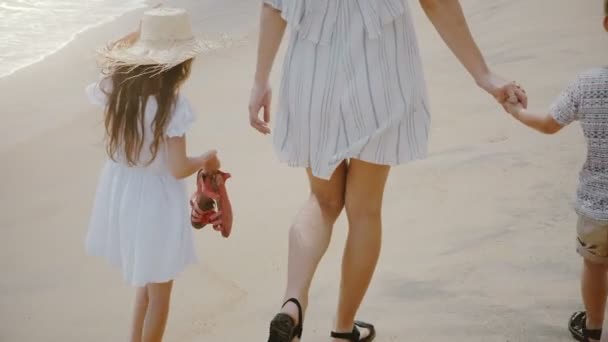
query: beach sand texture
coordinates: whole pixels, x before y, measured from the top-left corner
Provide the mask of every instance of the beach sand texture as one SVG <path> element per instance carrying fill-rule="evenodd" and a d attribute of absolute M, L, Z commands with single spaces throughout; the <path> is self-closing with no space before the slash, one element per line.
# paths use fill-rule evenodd
<path fill-rule="evenodd" d="M 517 124 L 474 84 L 426 20 L 416 1 L 412 1 L 433 112 L 430 158 L 393 169 L 387 189 L 384 210 L 384 242 L 380 265 L 358 318 L 376 323 L 379 341 L 572 341 L 565 327 L 570 313 L 582 307 L 579 292 L 580 259 L 575 252 L 575 215 L 571 207 L 578 172 L 584 157 L 584 139 L 576 124 L 554 137 L 544 137 Z M 102 140 L 101 111 L 87 103 L 82 88 L 98 76 L 91 49 L 135 26 L 138 11 L 86 32 L 62 50 L 39 63 L 0 80 L 2 123 L 0 127 L 0 227 L 0 342 L 61 341 L 127 341 L 134 291 L 123 283 L 120 274 L 98 259 L 85 256 L 84 238 L 99 171 L 105 158 Z M 197 61 L 185 91 L 200 117 L 188 139 L 191 154 L 217 147 L 225 169 L 234 175 L 228 184 L 233 200 L 235 219 L 233 234 L 227 241 L 208 228 L 195 234 L 200 262 L 177 278 L 165 341 L 265 341 L 269 321 L 279 308 L 286 278 L 287 233 L 291 220 L 308 193 L 305 173 L 277 163 L 269 138 L 258 135 L 248 126 L 247 105 L 255 62 L 259 2 L 181 0 L 166 3 L 189 8 L 196 30 L 214 35 L 227 31 L 240 42 Z M 464 0 L 463 4 L 475 37 L 494 70 L 525 85 L 533 108 L 546 109 L 562 88 L 582 70 L 605 63 L 608 40 L 601 26 L 601 1 L 543 0 Z M 347 229 L 343 216 L 337 223 L 330 248 L 320 267 L 310 295 L 310 305 L 305 324 L 304 341 L 327 341 L 337 301 L 341 250 Z M 274 89 L 279 89 L 280 59 L 273 75 Z"/>

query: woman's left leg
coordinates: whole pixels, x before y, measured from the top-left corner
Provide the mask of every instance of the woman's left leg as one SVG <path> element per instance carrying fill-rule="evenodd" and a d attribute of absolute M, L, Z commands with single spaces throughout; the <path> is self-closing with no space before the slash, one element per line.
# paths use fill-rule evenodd
<path fill-rule="evenodd" d="M 381 213 L 384 190 L 389 173 L 391 167 L 368 163 L 358 160 L 351 160 L 346 177 L 345 208 L 349 225 L 348 235 L 342 261 L 342 273 L 337 314 L 334 331 L 339 332 L 352 332 L 356 314 L 371 281 L 377 262 L 381 247 Z M 365 329 L 361 329 L 361 338 L 365 338 L 370 332 Z"/>

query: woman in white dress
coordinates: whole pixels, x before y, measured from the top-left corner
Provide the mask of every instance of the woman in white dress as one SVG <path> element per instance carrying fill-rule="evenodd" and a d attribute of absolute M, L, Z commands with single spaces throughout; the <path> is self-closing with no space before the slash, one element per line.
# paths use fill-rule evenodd
<path fill-rule="evenodd" d="M 372 278 L 381 247 L 381 211 L 384 188 L 391 166 L 426 157 L 430 117 L 421 62 L 413 23 L 407 0 L 263 0 L 257 67 L 249 108 L 251 125 L 261 133 L 269 134 L 271 90 L 268 80 L 277 51 L 287 26 L 291 29 L 289 45 L 285 58 L 273 139 L 275 149 L 281 161 L 307 170 L 311 194 L 292 224 L 289 239 L 288 279 L 282 311 L 271 321 L 269 342 L 286 342 L 301 337 L 304 313 L 308 303 L 308 291 L 316 269 L 329 244 L 333 225 L 344 208 L 350 225 L 342 262 L 342 276 L 336 317 L 331 337 L 336 341 L 371 341 L 376 333 L 373 325 L 355 320 L 355 316 Z M 526 102 L 525 93 L 514 83 L 508 83 L 490 71 L 472 37 L 458 1 L 420 0 L 421 5 L 443 39 L 480 87 L 501 102 Z M 263 109 L 263 118 L 258 116 Z"/>

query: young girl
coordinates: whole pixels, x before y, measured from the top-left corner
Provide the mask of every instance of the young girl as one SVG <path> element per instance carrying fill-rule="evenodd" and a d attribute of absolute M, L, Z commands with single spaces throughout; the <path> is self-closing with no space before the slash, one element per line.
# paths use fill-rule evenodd
<path fill-rule="evenodd" d="M 587 159 L 580 173 L 576 202 L 576 210 L 579 217 L 577 227 L 577 251 L 584 258 L 581 282 L 582 297 L 586 310 L 577 312 L 572 315 L 569 322 L 569 329 L 574 338 L 582 342 L 595 342 L 601 340 L 608 292 L 608 83 L 608 66 L 597 68 L 581 73 L 559 97 L 548 113 L 535 113 L 525 109 L 522 105 L 506 103 L 505 108 L 518 120 L 524 124 L 545 134 L 557 133 L 565 126 L 575 121 L 579 121 L 587 142 Z M 608 0 L 604 0 L 604 16 L 603 26 L 608 32 Z"/>
<path fill-rule="evenodd" d="M 94 204 L 86 245 L 89 254 L 104 257 L 113 265 L 121 269 L 126 282 L 137 288 L 131 338 L 133 342 L 161 341 L 167 320 L 173 279 L 189 264 L 196 261 L 190 224 L 188 201 L 185 185 L 182 180 L 202 168 L 209 173 L 219 169 L 219 161 L 214 150 L 192 159 L 186 155 L 186 132 L 194 121 L 195 115 L 186 98 L 178 92 L 189 75 L 193 57 L 201 50 L 202 45 L 192 36 L 186 11 L 180 9 L 158 8 L 145 13 L 138 32 L 131 34 L 100 52 L 108 76 L 86 88 L 92 102 L 104 107 L 105 113 L 106 148 L 109 159 L 103 168 Z M 219 220 L 219 212 L 214 219 Z"/>

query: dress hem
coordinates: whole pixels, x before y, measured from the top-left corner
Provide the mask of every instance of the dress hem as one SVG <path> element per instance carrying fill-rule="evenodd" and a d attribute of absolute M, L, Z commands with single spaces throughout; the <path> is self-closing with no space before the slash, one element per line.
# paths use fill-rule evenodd
<path fill-rule="evenodd" d="M 347 160 L 354 159 L 377 165 L 394 167 L 410 163 L 428 158 L 428 153 L 419 153 L 421 154 L 414 155 L 408 158 L 401 159 L 398 161 L 383 161 L 371 160 L 371 158 L 363 158 L 357 155 L 353 156 L 348 156 L 343 159 L 337 163 L 335 167 L 331 168 L 328 173 L 312 170 L 312 175 L 317 178 L 325 180 L 329 180 L 337 168 L 343 161 Z M 310 166 L 310 162 L 304 161 L 295 161 L 288 158 L 284 158 L 279 155 L 278 158 L 279 162 L 285 164 L 289 167 L 294 168 L 306 168 L 304 169 L 313 168 Z"/>
<path fill-rule="evenodd" d="M 198 259 L 196 256 L 192 257 L 189 261 L 182 263 L 179 269 L 167 275 L 157 277 L 153 277 L 144 281 L 134 281 L 130 279 L 124 275 L 122 266 L 114 262 L 112 262 L 108 256 L 102 253 L 96 253 L 88 251 L 87 253 L 89 256 L 102 258 L 110 267 L 116 269 L 122 273 L 122 277 L 124 282 L 133 287 L 142 287 L 148 284 L 161 283 L 165 283 L 176 279 L 178 275 L 184 271 L 188 266 L 193 265 L 198 263 Z"/>

